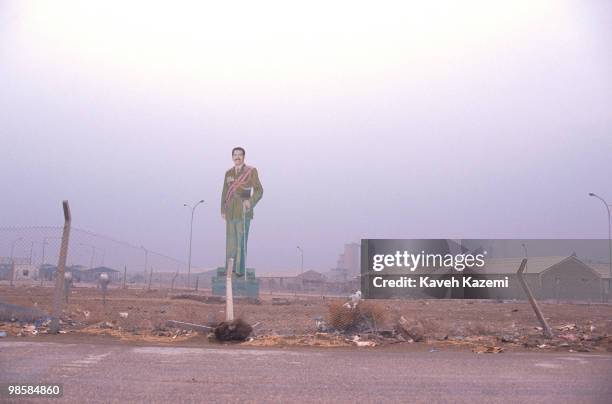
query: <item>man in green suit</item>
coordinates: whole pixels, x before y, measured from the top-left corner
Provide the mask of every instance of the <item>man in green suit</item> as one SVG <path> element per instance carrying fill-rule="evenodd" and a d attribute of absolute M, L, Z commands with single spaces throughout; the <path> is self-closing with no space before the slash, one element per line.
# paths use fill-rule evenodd
<path fill-rule="evenodd" d="M 226 222 L 226 269 L 229 258 L 234 258 L 234 266 L 233 271 L 238 276 L 245 276 L 246 245 L 247 246 L 250 222 L 253 218 L 253 209 L 263 195 L 263 188 L 259 179 L 257 169 L 244 164 L 245 150 L 241 147 L 235 147 L 232 151 L 234 166 L 225 173 L 221 202 L 221 215 Z"/>

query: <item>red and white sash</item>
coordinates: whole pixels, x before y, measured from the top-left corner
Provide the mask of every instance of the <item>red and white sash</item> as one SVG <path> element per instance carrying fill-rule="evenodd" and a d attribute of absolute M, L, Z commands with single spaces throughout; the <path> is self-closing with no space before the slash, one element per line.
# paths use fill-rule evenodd
<path fill-rule="evenodd" d="M 230 186 L 227 192 L 225 200 L 225 209 L 227 210 L 228 205 L 235 192 L 241 187 L 244 186 L 249 179 L 253 168 L 245 165 L 245 172 L 240 175 Z"/>

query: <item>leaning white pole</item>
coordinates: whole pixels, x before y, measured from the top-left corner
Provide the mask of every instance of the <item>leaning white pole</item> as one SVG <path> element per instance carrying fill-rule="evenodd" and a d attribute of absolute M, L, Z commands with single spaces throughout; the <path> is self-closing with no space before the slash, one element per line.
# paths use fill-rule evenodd
<path fill-rule="evenodd" d="M 247 276 L 247 269 L 246 262 L 247 256 L 246 225 L 246 210 L 244 206 L 243 207 L 243 225 L 242 242 L 243 260 L 244 261 L 240 263 L 244 266 L 245 273 L 244 271 L 244 279 L 246 282 Z"/>
<path fill-rule="evenodd" d="M 232 275 L 234 263 L 234 258 L 229 258 L 226 269 L 226 321 L 232 321 L 234 318 L 233 302 L 232 279 Z"/>

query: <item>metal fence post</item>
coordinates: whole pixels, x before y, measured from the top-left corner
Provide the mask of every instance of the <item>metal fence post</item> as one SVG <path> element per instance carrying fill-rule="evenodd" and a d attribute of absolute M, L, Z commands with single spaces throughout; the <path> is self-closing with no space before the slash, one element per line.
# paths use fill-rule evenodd
<path fill-rule="evenodd" d="M 71 215 L 68 200 L 63 200 L 63 210 L 65 222 L 63 229 L 59 260 L 56 276 L 56 282 L 54 294 L 52 319 L 50 326 L 50 333 L 55 334 L 59 332 L 59 320 L 61 315 L 65 268 L 69 244 L 70 229 L 71 223 Z"/>
<path fill-rule="evenodd" d="M 106 298 L 108 285 L 110 283 L 110 279 L 109 275 L 105 272 L 102 272 L 99 277 L 98 282 L 100 285 L 102 291 L 103 297 L 103 305 L 105 306 L 106 302 Z"/>
<path fill-rule="evenodd" d="M 13 287 L 14 285 L 15 267 L 15 265 L 14 260 L 11 260 L 11 268 L 10 273 L 11 271 L 10 280 L 10 286 Z"/>
<path fill-rule="evenodd" d="M 173 277 L 172 276 L 171 291 L 174 291 L 174 287 L 177 276 L 178 278 L 178 273 L 179 272 L 175 273 Z"/>
<path fill-rule="evenodd" d="M 528 259 L 524 258 L 521 263 L 517 273 L 518 280 L 527 296 L 530 303 L 538 319 L 542 326 L 543 334 L 548 338 L 552 338 L 553 336 L 552 332 L 543 315 L 536 301 L 523 276 L 523 272 L 525 269 Z"/>

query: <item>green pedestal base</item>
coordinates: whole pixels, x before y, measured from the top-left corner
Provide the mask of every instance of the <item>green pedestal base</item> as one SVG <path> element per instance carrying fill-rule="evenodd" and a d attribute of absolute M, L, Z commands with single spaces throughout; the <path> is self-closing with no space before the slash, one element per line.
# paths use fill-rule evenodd
<path fill-rule="evenodd" d="M 259 281 L 255 276 L 255 269 L 251 268 L 247 268 L 247 273 L 246 280 L 244 276 L 239 278 L 234 275 L 232 281 L 232 292 L 234 297 L 246 297 L 259 298 Z M 213 295 L 222 296 L 226 296 L 226 271 L 225 267 L 218 267 L 216 276 L 212 278 L 212 291 Z"/>

